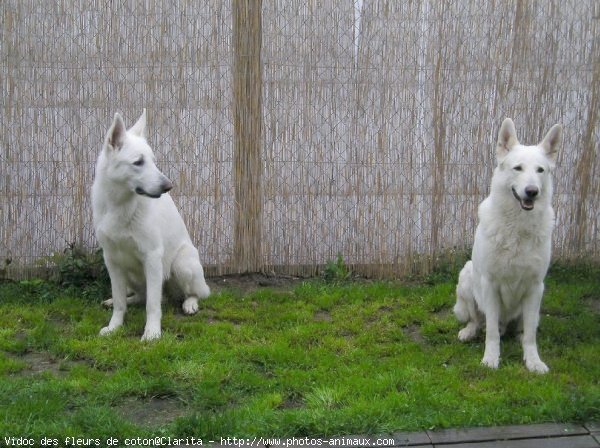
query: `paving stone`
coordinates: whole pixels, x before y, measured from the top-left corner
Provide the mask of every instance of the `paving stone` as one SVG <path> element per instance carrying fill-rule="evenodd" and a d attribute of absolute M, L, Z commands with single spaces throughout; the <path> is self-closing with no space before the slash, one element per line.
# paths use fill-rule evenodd
<path fill-rule="evenodd" d="M 399 432 L 391 434 L 385 434 L 374 436 L 359 435 L 357 436 L 349 436 L 331 437 L 327 439 L 327 442 L 322 445 L 323 447 L 338 448 L 344 448 L 361 446 L 359 448 L 381 448 L 404 447 L 418 448 L 421 447 L 432 447 L 431 441 L 425 432 Z M 389 441 L 393 443 L 385 443 Z"/>
<path fill-rule="evenodd" d="M 378 446 L 377 439 L 393 439 L 393 447 L 430 448 L 591 448 L 600 448 L 600 422 L 591 422 L 583 425 L 569 424 L 542 424 L 484 427 L 415 432 L 396 432 L 390 435 L 368 436 L 345 436 L 346 440 L 351 441 L 347 444 L 336 445 L 336 448 L 351 447 L 356 447 L 355 440 L 369 440 L 364 448 L 371 448 Z M 213 445 L 214 448 L 222 445 Z M 267 448 L 262 446 L 254 448 Z"/>
<path fill-rule="evenodd" d="M 577 436 L 560 437 L 544 438 L 535 438 L 512 440 L 494 441 L 451 444 L 436 444 L 435 447 L 460 448 L 599 448 L 600 444 L 589 435 Z"/>
<path fill-rule="evenodd" d="M 426 431 L 432 442 L 434 444 L 469 442 L 477 442 L 501 440 L 565 436 L 568 435 L 585 435 L 590 434 L 588 430 L 582 426 L 571 424 L 539 424 L 535 425 L 522 425 L 506 426 L 484 427 L 460 429 L 451 429 L 435 431 Z"/>
<path fill-rule="evenodd" d="M 584 425 L 586 429 L 587 429 L 592 433 L 597 434 L 595 433 L 600 433 L 600 422 L 589 422 L 591 423 L 587 423 Z"/>
<path fill-rule="evenodd" d="M 391 434 L 394 440 L 394 447 L 403 447 L 408 446 L 413 447 L 432 446 L 431 441 L 427 434 L 424 432 L 399 432 Z"/>

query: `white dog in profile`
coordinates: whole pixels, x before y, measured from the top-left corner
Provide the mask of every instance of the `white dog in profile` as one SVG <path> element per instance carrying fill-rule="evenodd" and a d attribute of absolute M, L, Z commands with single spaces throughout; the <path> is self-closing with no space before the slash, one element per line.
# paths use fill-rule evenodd
<path fill-rule="evenodd" d="M 479 222 L 476 232 L 471 261 L 466 264 L 460 274 L 457 289 L 457 300 L 454 311 L 459 321 L 468 323 L 457 335 L 462 342 L 473 338 L 485 319 L 485 351 L 481 364 L 493 368 L 498 368 L 500 355 L 500 336 L 510 321 L 518 320 L 519 328 L 523 330 L 522 343 L 524 360 L 528 370 L 539 373 L 546 373 L 549 369 L 539 356 L 537 348 L 536 335 L 544 286 L 543 281 L 550 263 L 551 249 L 551 236 L 554 224 L 554 213 L 551 203 L 553 185 L 552 176 L 562 132 L 561 125 L 554 125 L 540 144 L 533 146 L 524 146 L 518 142 L 513 121 L 507 118 L 500 128 L 496 150 L 497 164 L 492 179 L 490 195 L 480 204 L 478 212 Z"/>
<path fill-rule="evenodd" d="M 117 113 L 106 136 L 102 150 L 97 162 L 92 192 L 93 219 L 96 236 L 103 250 L 105 262 L 111 279 L 112 299 L 105 303 L 112 304 L 113 312 L 109 324 L 100 331 L 101 336 L 108 334 L 122 326 L 128 303 L 146 301 L 146 323 L 142 340 L 151 340 L 161 337 L 161 301 L 163 293 L 163 282 L 169 279 L 184 297 L 183 310 L 185 314 L 195 314 L 198 309 L 198 300 L 207 297 L 211 291 L 206 283 L 198 252 L 192 243 L 184 223 L 168 191 L 172 188 L 172 182 L 156 167 L 153 153 L 145 138 L 146 114 L 145 110 L 134 126 L 127 131 L 121 116 Z"/>

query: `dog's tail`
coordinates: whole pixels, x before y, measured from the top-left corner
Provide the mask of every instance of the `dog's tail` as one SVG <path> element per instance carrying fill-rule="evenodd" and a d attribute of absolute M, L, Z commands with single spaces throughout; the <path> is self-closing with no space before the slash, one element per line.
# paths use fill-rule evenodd
<path fill-rule="evenodd" d="M 453 310 L 456 317 L 460 322 L 465 323 L 470 320 L 470 316 L 468 303 L 472 302 L 474 299 L 472 289 L 472 261 L 468 261 L 459 274 L 459 280 L 456 289 L 457 301 Z"/>

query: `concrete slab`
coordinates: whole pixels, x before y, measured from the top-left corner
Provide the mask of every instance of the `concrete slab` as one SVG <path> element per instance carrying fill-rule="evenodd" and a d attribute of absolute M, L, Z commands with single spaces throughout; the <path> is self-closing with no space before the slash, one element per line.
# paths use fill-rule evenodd
<path fill-rule="evenodd" d="M 460 448 L 599 448 L 600 444 L 590 435 L 582 436 L 559 437 L 547 438 L 535 438 L 512 440 L 464 443 L 435 445 L 435 447 Z"/>
<path fill-rule="evenodd" d="M 596 434 L 600 434 L 600 422 L 592 422 L 584 424 L 584 427 L 590 431 L 590 433 Z"/>
<path fill-rule="evenodd" d="M 403 447 L 432 446 L 432 443 L 426 432 L 397 432 L 392 434 L 392 438 L 394 439 L 394 447 Z"/>
<path fill-rule="evenodd" d="M 532 438 L 541 438 L 567 436 L 582 435 L 586 435 L 590 432 L 581 425 L 567 424 L 537 424 L 535 425 L 523 425 L 501 426 L 458 429 L 451 429 L 436 431 L 426 431 L 429 437 L 434 445 L 466 442 L 480 442 L 502 440 L 508 440 Z"/>

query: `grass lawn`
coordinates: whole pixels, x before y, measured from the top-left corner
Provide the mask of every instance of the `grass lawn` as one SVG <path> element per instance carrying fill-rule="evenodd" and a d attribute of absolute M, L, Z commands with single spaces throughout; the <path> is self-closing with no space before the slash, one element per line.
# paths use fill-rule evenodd
<path fill-rule="evenodd" d="M 503 338 L 501 366 L 496 372 L 480 366 L 484 339 L 464 344 L 455 337 L 460 327 L 453 314 L 455 280 L 447 277 L 427 282 L 344 281 L 335 283 L 318 280 L 287 282 L 269 288 L 241 282 L 234 288 L 221 278 L 212 282 L 215 293 L 204 302 L 198 315 L 186 317 L 175 304 L 164 305 L 163 336 L 159 342 L 140 343 L 145 317 L 144 307 L 130 307 L 124 328 L 111 337 L 98 337 L 98 330 L 109 321 L 110 311 L 100 307 L 105 288 L 62 288 L 44 281 L 0 282 L 0 435 L 39 437 L 50 436 L 128 437 L 147 436 L 201 437 L 254 436 L 323 436 L 390 432 L 397 430 L 558 421 L 591 421 L 600 419 L 600 268 L 577 268 L 554 268 L 547 280 L 538 340 L 541 357 L 552 369 L 545 377 L 527 372 L 523 364 L 520 344 L 511 336 Z"/>

